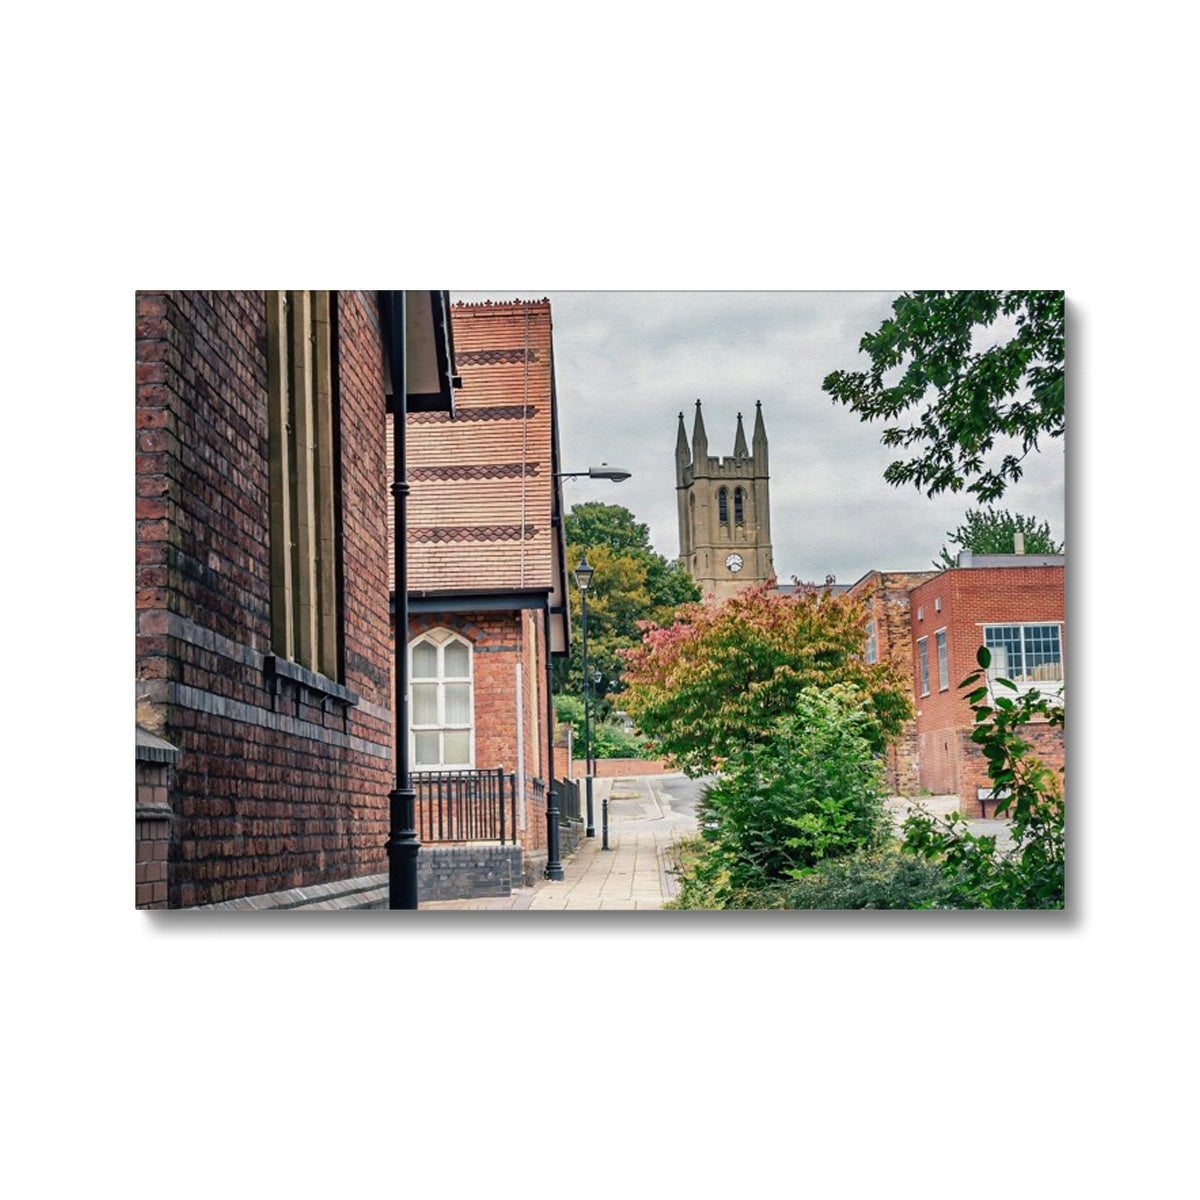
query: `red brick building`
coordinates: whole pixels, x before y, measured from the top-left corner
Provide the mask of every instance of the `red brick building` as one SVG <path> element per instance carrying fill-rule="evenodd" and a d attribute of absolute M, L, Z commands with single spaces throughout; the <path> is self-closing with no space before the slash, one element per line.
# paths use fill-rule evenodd
<path fill-rule="evenodd" d="M 453 305 L 451 315 L 456 367 L 462 380 L 452 412 L 410 413 L 407 432 L 409 661 L 412 715 L 409 750 L 421 817 L 418 827 L 422 843 L 470 841 L 447 815 L 441 828 L 436 814 L 438 794 L 469 787 L 474 776 L 498 773 L 514 785 L 515 840 L 522 852 L 524 877 L 539 877 L 548 860 L 546 793 L 551 774 L 550 658 L 566 653 L 569 638 L 550 304 L 544 301 Z"/>
<path fill-rule="evenodd" d="M 387 867 L 388 793 L 394 784 L 388 591 L 386 405 L 391 386 L 388 345 L 409 346 L 407 379 L 433 378 L 436 395 L 425 402 L 450 404 L 444 293 L 410 293 L 407 330 L 394 331 L 384 293 L 364 292 L 139 292 L 136 299 L 137 709 L 139 769 L 139 906 L 232 905 L 240 907 L 364 905 L 378 900 Z"/>
<path fill-rule="evenodd" d="M 993 655 L 989 675 L 1009 678 L 1023 689 L 1035 689 L 1052 697 L 1064 686 L 1066 657 L 1065 598 L 1065 559 L 1060 556 L 1007 555 L 975 556 L 963 553 L 956 569 L 912 574 L 871 572 L 850 589 L 868 602 L 867 656 L 892 657 L 910 672 L 916 716 L 888 761 L 890 787 L 904 795 L 923 789 L 934 794 L 957 794 L 967 815 L 990 815 L 990 783 L 982 756 L 970 738 L 975 718 L 957 685 L 977 668 L 976 653 L 985 644 Z M 1065 759 L 1062 729 L 1033 725 L 1025 731 L 1047 765 L 1061 769 Z"/>

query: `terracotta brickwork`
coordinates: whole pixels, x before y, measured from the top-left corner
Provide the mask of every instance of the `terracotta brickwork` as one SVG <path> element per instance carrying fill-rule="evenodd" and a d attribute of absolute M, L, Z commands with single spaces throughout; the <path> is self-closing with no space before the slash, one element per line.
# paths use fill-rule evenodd
<path fill-rule="evenodd" d="M 932 793 L 958 794 L 967 815 L 981 815 L 976 789 L 990 787 L 982 757 L 969 739 L 974 717 L 957 685 L 977 668 L 976 654 L 983 641 L 984 624 L 1060 624 L 1064 677 L 1068 666 L 1065 620 L 1065 569 L 1061 566 L 956 568 L 939 574 L 914 588 L 910 596 L 909 664 L 916 664 L 918 639 L 926 639 L 929 656 L 929 694 L 923 695 L 914 673 L 913 694 L 916 706 L 921 785 Z M 1032 727 L 1023 736 L 1035 743 L 1046 764 L 1058 770 L 1065 764 L 1062 730 Z M 945 680 L 939 678 L 935 640 L 939 630 L 946 632 L 947 670 Z"/>
<path fill-rule="evenodd" d="M 264 292 L 138 292 L 136 325 L 137 527 L 137 701 L 139 725 L 170 740 L 180 751 L 169 798 L 175 814 L 168 863 L 168 897 L 171 908 L 209 903 L 384 871 L 388 791 L 391 785 L 383 358 L 378 314 L 373 293 L 338 292 L 334 309 L 340 547 L 338 582 L 342 666 L 339 680 L 271 669 L 267 318 Z"/>

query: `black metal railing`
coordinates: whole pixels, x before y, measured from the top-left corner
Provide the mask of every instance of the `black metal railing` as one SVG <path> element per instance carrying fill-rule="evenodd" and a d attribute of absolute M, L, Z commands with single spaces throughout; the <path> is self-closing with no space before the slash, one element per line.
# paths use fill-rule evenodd
<path fill-rule="evenodd" d="M 580 788 L 578 784 L 569 779 L 555 780 L 555 790 L 557 794 L 560 819 L 582 820 Z"/>
<path fill-rule="evenodd" d="M 433 771 L 411 773 L 411 782 L 415 793 L 418 840 L 422 843 L 481 841 L 517 842 L 517 804 L 515 775 L 497 768 L 493 770 Z"/>

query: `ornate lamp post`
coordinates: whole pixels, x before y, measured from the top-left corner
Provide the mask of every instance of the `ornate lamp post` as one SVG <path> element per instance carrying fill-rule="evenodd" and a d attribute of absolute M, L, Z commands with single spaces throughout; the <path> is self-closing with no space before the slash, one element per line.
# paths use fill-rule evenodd
<path fill-rule="evenodd" d="M 594 570 L 587 562 L 585 552 L 574 572 L 581 599 L 582 654 L 583 658 L 582 678 L 583 684 L 585 756 L 586 819 L 585 835 L 590 838 L 595 836 L 593 799 L 593 779 L 591 761 L 589 683 L 587 637 L 587 596 Z"/>

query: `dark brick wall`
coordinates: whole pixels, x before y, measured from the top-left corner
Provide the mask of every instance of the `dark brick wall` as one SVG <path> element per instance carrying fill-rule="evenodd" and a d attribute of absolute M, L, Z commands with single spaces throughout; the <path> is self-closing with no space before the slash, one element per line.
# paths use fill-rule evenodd
<path fill-rule="evenodd" d="M 385 871 L 387 793 L 391 785 L 384 414 L 381 339 L 370 293 L 341 293 L 338 298 L 339 459 L 343 557 L 340 585 L 344 632 L 343 688 L 358 698 L 352 705 L 288 679 L 272 680 L 265 668 L 270 645 L 268 414 L 265 295 L 261 292 L 168 292 L 136 295 L 137 683 L 138 723 L 180 748 L 169 800 L 175 812 L 168 871 L 170 906 L 191 906 Z"/>
<path fill-rule="evenodd" d="M 135 766 L 135 904 L 140 909 L 158 909 L 168 907 L 168 856 L 170 847 L 171 819 L 168 796 L 170 768 L 167 764 L 137 762 Z"/>

